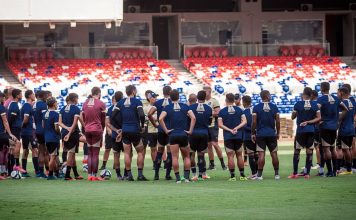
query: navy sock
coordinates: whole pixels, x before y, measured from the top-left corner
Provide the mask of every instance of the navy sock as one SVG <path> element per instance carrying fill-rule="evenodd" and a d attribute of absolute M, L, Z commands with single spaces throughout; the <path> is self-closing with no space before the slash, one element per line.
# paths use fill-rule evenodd
<path fill-rule="evenodd" d="M 69 166 L 67 165 L 65 176 L 65 178 L 70 178 L 70 176 L 71 166 Z"/>
<path fill-rule="evenodd" d="M 353 159 L 352 162 L 353 165 L 352 166 L 353 169 L 356 169 L 356 159 Z"/>
<path fill-rule="evenodd" d="M 20 166 L 19 158 L 15 158 L 15 164 L 16 166 Z"/>
<path fill-rule="evenodd" d="M 139 177 L 143 176 L 143 169 L 142 168 L 138 168 L 138 175 Z"/>
<path fill-rule="evenodd" d="M 53 176 L 54 171 L 53 173 L 53 171 L 49 171 L 49 176 Z"/>
<path fill-rule="evenodd" d="M 179 172 L 177 172 L 175 173 L 176 181 L 180 181 L 180 176 Z"/>
<path fill-rule="evenodd" d="M 338 169 L 338 161 L 339 163 L 338 159 L 332 159 L 333 171 L 334 172 L 336 172 Z"/>
<path fill-rule="evenodd" d="M 78 177 L 79 175 L 79 174 L 77 170 L 77 166 L 73 166 L 72 169 L 75 177 Z"/>
<path fill-rule="evenodd" d="M 235 169 L 229 169 L 231 178 L 234 178 L 235 176 Z"/>
<path fill-rule="evenodd" d="M 263 169 L 258 169 L 257 174 L 258 177 L 262 177 Z"/>
<path fill-rule="evenodd" d="M 245 177 L 244 170 L 244 168 L 240 168 L 242 169 L 239 169 L 240 175 L 241 177 Z"/>
<path fill-rule="evenodd" d="M 42 166 L 43 167 L 39 167 L 39 171 L 40 173 L 44 173 L 44 167 Z"/>
<path fill-rule="evenodd" d="M 184 178 L 187 180 L 189 180 L 190 176 L 190 170 L 184 170 Z"/>
<path fill-rule="evenodd" d="M 205 160 L 204 156 L 198 156 L 198 164 L 199 172 L 199 176 L 206 171 L 205 164 Z"/>
<path fill-rule="evenodd" d="M 159 170 L 161 165 L 163 153 L 161 152 L 157 152 L 157 154 L 155 160 L 155 175 L 158 176 L 159 174 Z"/>
<path fill-rule="evenodd" d="M 210 166 L 215 166 L 214 161 L 215 160 L 210 160 Z"/>
<path fill-rule="evenodd" d="M 310 174 L 310 170 L 312 165 L 312 161 L 313 155 L 311 152 L 311 154 L 307 154 L 306 157 L 306 174 L 308 175 Z"/>
<path fill-rule="evenodd" d="M 120 168 L 116 169 L 115 169 L 117 177 L 121 177 L 121 173 Z"/>
<path fill-rule="evenodd" d="M 191 166 L 191 170 L 193 174 L 196 174 L 196 166 L 192 167 Z"/>
<path fill-rule="evenodd" d="M 67 161 L 67 152 L 64 152 L 63 150 L 62 155 L 62 161 L 63 163 Z"/>
<path fill-rule="evenodd" d="M 251 172 L 253 175 L 256 174 L 257 170 L 256 169 L 256 163 L 254 155 L 249 155 L 249 163 L 251 171 Z"/>
<path fill-rule="evenodd" d="M 38 157 L 33 157 L 32 160 L 35 171 L 35 173 L 38 173 L 39 171 L 39 162 Z"/>
<path fill-rule="evenodd" d="M 295 176 L 298 172 L 298 167 L 300 156 L 299 154 L 294 153 L 293 160 L 293 173 Z"/>
<path fill-rule="evenodd" d="M 102 166 L 105 170 L 107 162 L 108 161 L 103 161 L 102 164 Z"/>
<path fill-rule="evenodd" d="M 224 159 L 223 157 L 221 158 L 219 158 L 221 165 L 224 169 L 225 166 Z"/>
<path fill-rule="evenodd" d="M 171 152 L 169 152 L 167 153 L 166 166 L 166 177 L 169 177 L 171 172 L 172 166 L 172 156 Z"/>
<path fill-rule="evenodd" d="M 328 171 L 329 174 L 332 174 L 333 172 L 332 166 L 331 159 L 326 159 L 328 160 L 325 160 Z"/>

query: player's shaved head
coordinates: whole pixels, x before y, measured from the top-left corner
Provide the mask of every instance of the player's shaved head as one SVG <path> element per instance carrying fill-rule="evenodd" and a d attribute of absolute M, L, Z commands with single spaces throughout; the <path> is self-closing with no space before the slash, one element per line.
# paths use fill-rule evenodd
<path fill-rule="evenodd" d="M 321 87 L 321 91 L 324 92 L 329 92 L 330 90 L 330 83 L 328 82 L 322 82 L 320 86 Z"/>
<path fill-rule="evenodd" d="M 235 99 L 235 98 L 234 94 L 230 93 L 229 93 L 227 94 L 226 95 L 226 103 L 231 104 L 233 104 Z"/>
<path fill-rule="evenodd" d="M 170 97 L 172 101 L 178 101 L 179 99 L 179 94 L 178 90 L 175 89 L 170 92 Z"/>
<path fill-rule="evenodd" d="M 267 101 L 268 100 L 269 102 L 270 96 L 270 92 L 268 90 L 264 90 L 260 92 L 260 96 L 263 101 Z"/>
<path fill-rule="evenodd" d="M 128 85 L 126 88 L 126 95 L 129 96 L 135 95 L 136 91 L 136 87 L 133 85 Z"/>
<path fill-rule="evenodd" d="M 204 90 L 200 90 L 202 91 L 199 91 L 197 95 L 197 99 L 200 101 L 205 101 L 206 97 L 206 92 Z"/>
<path fill-rule="evenodd" d="M 252 100 L 250 96 L 246 95 L 242 97 L 243 106 L 246 107 L 250 106 L 252 102 Z"/>
<path fill-rule="evenodd" d="M 165 96 L 169 96 L 172 90 L 171 86 L 164 86 L 163 89 L 163 95 Z"/>

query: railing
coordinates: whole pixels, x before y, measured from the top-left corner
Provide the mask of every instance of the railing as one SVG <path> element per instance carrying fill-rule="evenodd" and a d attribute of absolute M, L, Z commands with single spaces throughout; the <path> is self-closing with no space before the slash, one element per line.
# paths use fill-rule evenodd
<path fill-rule="evenodd" d="M 247 44 L 216 45 L 182 45 L 181 54 L 181 58 L 196 57 L 224 57 L 247 56 L 319 56 L 330 55 L 330 43 L 312 43 L 280 44 L 251 44 L 245 43 Z"/>
<path fill-rule="evenodd" d="M 154 58 L 158 59 L 158 46 L 104 46 L 102 47 L 11 47 L 7 48 L 6 52 L 7 52 L 6 56 L 7 60 L 33 60 L 42 59 L 40 60 L 49 59 L 105 59 L 103 58 L 121 59 L 128 58 L 126 59 L 135 58 Z"/>

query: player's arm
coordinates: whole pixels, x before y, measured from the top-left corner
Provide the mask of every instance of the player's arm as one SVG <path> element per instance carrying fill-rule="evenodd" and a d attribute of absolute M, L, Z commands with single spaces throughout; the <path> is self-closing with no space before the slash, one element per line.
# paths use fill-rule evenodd
<path fill-rule="evenodd" d="M 17 139 L 11 132 L 11 131 L 7 118 L 6 113 L 2 113 L 4 114 L 1 114 L 2 121 L 5 129 L 8 134 L 13 140 L 17 140 Z"/>
<path fill-rule="evenodd" d="M 80 117 L 79 115 L 75 115 L 74 118 L 72 126 L 70 127 L 68 131 L 70 132 L 67 134 L 68 137 L 73 133 L 75 129 L 78 124 L 79 119 Z"/>
<path fill-rule="evenodd" d="M 9 117 L 8 122 L 10 126 L 14 123 L 17 117 L 17 113 L 15 111 L 11 110 L 9 113 Z"/>
<path fill-rule="evenodd" d="M 192 110 L 189 110 L 188 112 L 188 116 L 190 119 L 190 126 L 189 131 L 186 132 L 190 135 L 194 132 L 193 131 L 196 121 L 196 118 Z"/>
<path fill-rule="evenodd" d="M 142 106 L 138 106 L 137 109 L 139 118 L 141 125 L 142 130 L 145 126 L 145 116 L 144 111 Z"/>
<path fill-rule="evenodd" d="M 121 129 L 122 125 L 122 117 L 121 112 L 119 107 L 115 106 L 113 109 L 110 119 L 110 126 L 111 130 L 116 132 L 119 133 Z"/>
<path fill-rule="evenodd" d="M 70 128 L 65 125 L 62 120 L 62 115 L 60 114 L 59 116 L 58 125 L 63 128 L 67 130 L 68 131 L 70 131 Z"/>
<path fill-rule="evenodd" d="M 277 134 L 277 139 L 279 139 L 280 131 L 280 115 L 281 114 L 277 113 L 275 115 L 276 126 Z"/>
<path fill-rule="evenodd" d="M 166 134 L 170 134 L 168 133 L 172 131 L 173 130 L 168 130 L 164 121 L 165 117 L 167 116 L 167 112 L 163 111 L 162 112 L 160 115 L 159 119 L 159 123 L 163 130 Z"/>
<path fill-rule="evenodd" d="M 214 106 L 213 113 L 213 117 L 218 117 L 220 110 L 220 106 L 216 106 L 215 108 Z"/>
<path fill-rule="evenodd" d="M 237 131 L 236 132 L 240 129 L 244 127 L 247 123 L 247 120 L 245 115 L 243 114 L 241 117 L 241 121 L 239 125 L 234 128 L 233 131 Z"/>
<path fill-rule="evenodd" d="M 148 112 L 148 118 L 152 125 L 157 128 L 158 126 L 158 125 L 155 120 L 156 120 L 153 115 L 154 115 L 157 110 L 158 109 L 154 106 L 152 106 Z"/>
<path fill-rule="evenodd" d="M 112 132 L 110 121 L 110 117 L 108 116 L 106 116 L 105 121 L 105 126 L 108 133 L 109 134 L 113 133 Z"/>
<path fill-rule="evenodd" d="M 294 110 L 292 113 L 291 118 L 293 121 L 297 116 L 297 111 Z"/>
<path fill-rule="evenodd" d="M 232 133 L 233 131 L 233 130 L 227 127 L 223 124 L 223 121 L 221 117 L 219 117 L 218 120 L 218 124 L 219 128 L 224 129 L 222 130 L 228 131 Z"/>
<path fill-rule="evenodd" d="M 339 114 L 339 121 L 341 121 L 345 118 L 348 111 L 348 109 L 344 103 L 342 102 L 341 101 L 339 106 L 341 109 L 341 114 Z"/>
<path fill-rule="evenodd" d="M 252 115 L 252 121 L 251 130 L 253 135 L 255 135 L 256 131 L 257 123 L 257 115 L 258 114 L 254 113 Z"/>

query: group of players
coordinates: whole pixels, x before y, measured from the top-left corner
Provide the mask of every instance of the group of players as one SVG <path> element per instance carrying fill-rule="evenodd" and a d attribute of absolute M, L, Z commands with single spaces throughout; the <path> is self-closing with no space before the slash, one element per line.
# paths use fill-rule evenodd
<path fill-rule="evenodd" d="M 92 88 L 91 94 L 83 105 L 82 110 L 78 108 L 78 94 L 70 93 L 66 99 L 66 105 L 58 111 L 57 101 L 49 91 L 39 91 L 35 94 L 31 89 L 25 92 L 26 101 L 21 108 L 19 104 L 22 99 L 22 92 L 18 89 L 8 89 L 0 93 L 0 180 L 5 179 L 14 170 L 22 173 L 23 178 L 31 176 L 26 171 L 28 154 L 31 149 L 34 170 L 37 177 L 53 180 L 62 177 L 66 180 L 80 180 L 84 178 L 77 171 L 76 158 L 81 141 L 84 143 L 84 151 L 89 181 L 100 181 L 105 180 L 98 174 L 99 154 L 105 130 L 105 150 L 101 169 L 105 169 L 111 148 L 114 156 L 114 167 L 118 180 L 135 181 L 131 169 L 133 149 L 137 154 L 138 181 L 148 181 L 143 172 L 147 145 L 151 148 L 151 158 L 153 162 L 154 180 L 159 180 L 162 160 L 166 169 L 165 180 L 172 180 L 171 172 L 172 168 L 177 183 L 208 179 L 205 154 L 209 155 L 209 169 L 215 169 L 213 148 L 217 153 L 223 169 L 229 169 L 230 175 L 229 181 L 244 180 L 263 180 L 263 170 L 265 163 L 265 152 L 268 147 L 271 156 L 275 180 L 279 179 L 278 141 L 280 134 L 280 119 L 278 107 L 272 103 L 270 93 L 264 89 L 260 94 L 262 102 L 252 107 L 251 97 L 246 95 L 242 97 L 238 94 L 226 94 L 225 107 L 220 109 L 218 101 L 211 97 L 211 87 L 205 87 L 195 95 L 191 93 L 187 104 L 179 103 L 179 92 L 168 86 L 163 87 L 163 98 L 159 100 L 157 94 L 147 89 L 144 104 L 135 97 L 137 93 L 135 86 L 129 84 L 126 88 L 126 99 L 120 90 L 114 94 L 111 106 L 107 109 L 101 99 L 101 90 L 97 87 Z M 324 175 L 324 163 L 327 167 L 326 177 L 349 174 L 356 168 L 355 128 L 356 104 L 355 99 L 350 95 L 351 87 L 347 83 L 338 89 L 337 96 L 330 94 L 330 84 L 324 81 L 321 85 L 321 96 L 309 87 L 305 87 L 301 100 L 296 103 L 291 118 L 298 120 L 294 145 L 293 172 L 288 178 L 294 179 L 303 176 L 308 180 L 312 166 L 313 150 L 316 149 L 320 177 Z M 223 130 L 223 138 L 228 164 L 226 168 L 218 140 L 219 128 Z M 298 173 L 300 150 L 306 148 L 306 159 L 305 168 L 302 173 Z M 247 157 L 252 174 L 247 178 L 244 169 Z M 122 176 L 120 166 L 120 153 L 124 154 L 124 172 Z M 184 174 L 180 176 L 179 161 L 179 153 L 182 157 Z M 61 163 L 59 157 L 61 142 L 63 146 Z M 21 145 L 23 149 L 21 165 L 19 160 Z M 239 171 L 239 179 L 235 175 L 235 166 Z M 66 168 L 62 176 L 61 169 L 65 164 Z M 70 176 L 73 170 L 74 177 Z"/>

